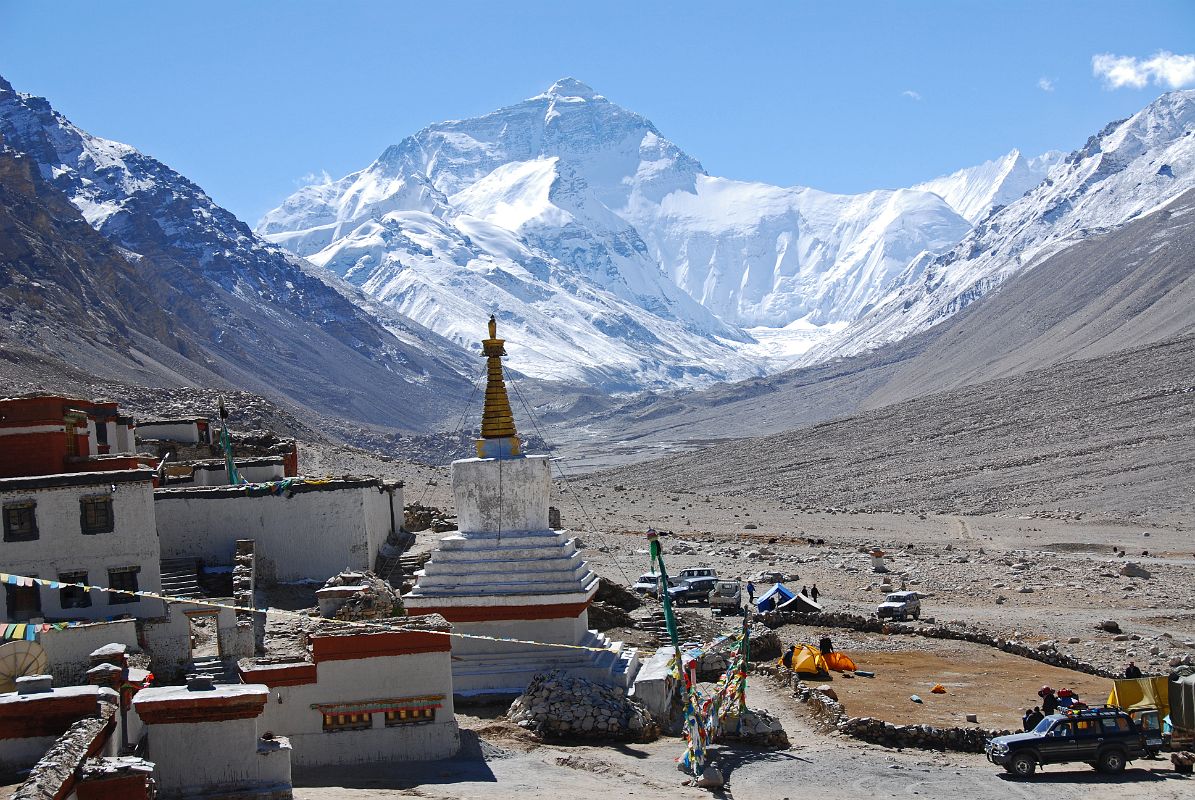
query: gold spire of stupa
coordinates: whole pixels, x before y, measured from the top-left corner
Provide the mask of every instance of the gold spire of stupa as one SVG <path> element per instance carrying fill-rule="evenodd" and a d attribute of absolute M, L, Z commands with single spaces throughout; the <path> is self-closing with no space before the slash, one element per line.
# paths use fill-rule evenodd
<path fill-rule="evenodd" d="M 476 443 L 478 458 L 502 458 L 520 455 L 520 445 L 504 381 L 501 358 L 505 355 L 504 340 L 497 338 L 497 322 L 492 314 L 488 326 L 489 338 L 483 340 L 483 353 L 487 360 L 487 382 L 481 428 L 481 437 Z"/>

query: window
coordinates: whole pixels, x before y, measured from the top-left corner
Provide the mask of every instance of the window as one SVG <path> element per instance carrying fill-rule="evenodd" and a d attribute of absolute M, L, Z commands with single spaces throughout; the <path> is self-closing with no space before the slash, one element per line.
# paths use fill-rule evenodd
<path fill-rule="evenodd" d="M 76 421 L 69 417 L 64 420 L 65 424 L 66 444 L 67 457 L 75 457 L 79 455 L 79 451 L 77 438 Z"/>
<path fill-rule="evenodd" d="M 323 731 L 328 732 L 367 729 L 372 727 L 372 713 L 338 713 L 334 714 L 324 713 L 323 718 Z"/>
<path fill-rule="evenodd" d="M 4 588 L 6 592 L 7 614 L 8 620 L 19 623 L 42 617 L 40 595 L 39 585 L 29 586 L 18 586 L 6 584 Z"/>
<path fill-rule="evenodd" d="M 94 495 L 81 498 L 81 529 L 83 534 L 94 534 L 110 532 L 114 530 L 114 523 L 113 502 L 110 495 Z"/>
<path fill-rule="evenodd" d="M 385 725 L 388 727 L 409 724 L 433 722 L 435 717 L 435 710 L 432 706 L 423 708 L 390 710 L 385 712 Z"/>
<path fill-rule="evenodd" d="M 32 501 L 24 502 L 3 504 L 3 515 L 4 541 L 14 542 L 36 540 L 39 536 L 35 513 L 36 503 Z"/>
<path fill-rule="evenodd" d="M 119 605 L 139 602 L 140 597 L 128 593 L 138 591 L 138 581 L 137 577 L 140 567 L 132 566 L 109 569 L 109 590 L 107 599 L 108 605 Z"/>
<path fill-rule="evenodd" d="M 84 608 L 92 606 L 90 591 L 77 586 L 61 586 L 60 591 L 60 605 L 62 609 Z M 87 584 L 88 572 L 71 572 L 59 574 L 58 581 L 63 584 Z"/>

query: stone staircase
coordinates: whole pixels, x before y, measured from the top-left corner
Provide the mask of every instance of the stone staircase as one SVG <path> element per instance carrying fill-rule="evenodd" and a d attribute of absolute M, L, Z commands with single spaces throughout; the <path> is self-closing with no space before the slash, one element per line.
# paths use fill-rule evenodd
<path fill-rule="evenodd" d="M 196 658 L 190 662 L 187 669 L 187 675 L 204 674 L 211 675 L 216 684 L 241 684 L 240 674 L 235 662 L 228 660 L 223 660 L 215 656 Z"/>
<path fill-rule="evenodd" d="M 599 633 L 591 631 L 581 644 L 587 647 L 604 648 L 602 652 L 569 648 L 553 648 L 530 645 L 497 653 L 478 655 L 455 656 L 453 663 L 453 695 L 466 699 L 508 698 L 520 695 L 536 674 L 557 670 L 603 685 L 630 688 L 640 666 L 637 649 L 611 640 Z"/>
<path fill-rule="evenodd" d="M 662 608 L 651 612 L 647 619 L 639 623 L 637 627 L 654 635 L 659 646 L 671 645 L 671 638 L 667 629 L 664 613 Z M 677 624 L 678 637 L 682 643 L 693 638 L 693 632 L 683 616 L 673 609 Z"/>
<path fill-rule="evenodd" d="M 414 544 L 416 540 L 415 534 L 402 530 L 388 534 L 387 539 L 380 548 L 375 559 L 373 572 L 387 582 L 399 589 L 405 577 L 411 574 L 404 571 L 403 567 L 404 555 Z"/>
<path fill-rule="evenodd" d="M 161 588 L 162 594 L 169 596 L 195 598 L 203 595 L 203 591 L 199 583 L 200 563 L 198 559 L 190 558 L 177 558 L 175 559 L 164 559 L 160 562 Z"/>

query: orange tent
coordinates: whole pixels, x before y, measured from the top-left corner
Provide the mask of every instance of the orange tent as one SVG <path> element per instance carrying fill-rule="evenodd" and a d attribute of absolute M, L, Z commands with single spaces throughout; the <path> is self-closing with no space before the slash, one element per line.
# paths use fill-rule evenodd
<path fill-rule="evenodd" d="M 824 659 L 827 666 L 830 670 L 840 671 L 854 671 L 858 668 L 853 660 L 845 654 L 840 652 L 833 652 L 824 655 Z"/>

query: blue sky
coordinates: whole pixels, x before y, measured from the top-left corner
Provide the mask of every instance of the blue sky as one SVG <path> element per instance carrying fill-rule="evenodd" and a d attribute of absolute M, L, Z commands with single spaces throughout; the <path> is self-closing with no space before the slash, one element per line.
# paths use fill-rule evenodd
<path fill-rule="evenodd" d="M 434 121 L 476 115 L 540 92 L 560 76 L 576 76 L 616 102 L 652 119 L 660 130 L 717 175 L 845 192 L 907 185 L 1019 149 L 1028 154 L 1079 146 L 1109 121 L 1131 114 L 1170 87 L 1144 73 L 1119 78 L 1120 89 L 1093 74 L 1093 57 L 1102 54 L 1145 59 L 1162 50 L 1182 55 L 1195 49 L 1195 2 L 1062 2 L 657 2 L 289 2 L 101 3 L 0 1 L 0 72 L 19 90 L 44 96 L 81 127 L 133 145 L 184 173 L 250 224 L 296 189 L 304 176 L 328 171 L 334 178 L 365 166 L 390 144 Z"/>

